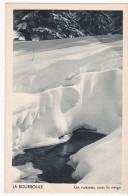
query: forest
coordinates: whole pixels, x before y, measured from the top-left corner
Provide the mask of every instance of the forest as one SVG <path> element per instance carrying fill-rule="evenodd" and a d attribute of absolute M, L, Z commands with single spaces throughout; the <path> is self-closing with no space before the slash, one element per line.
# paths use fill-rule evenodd
<path fill-rule="evenodd" d="M 84 10 L 14 10 L 13 13 L 13 26 L 14 32 L 15 30 L 18 35 L 18 37 L 24 37 L 25 41 L 38 40 L 44 40 L 59 39 L 76 37 L 93 36 L 99 35 L 116 34 L 122 34 L 123 28 L 122 30 L 123 22 L 123 12 L 121 11 L 94 11 L 88 10 L 90 11 Z"/>

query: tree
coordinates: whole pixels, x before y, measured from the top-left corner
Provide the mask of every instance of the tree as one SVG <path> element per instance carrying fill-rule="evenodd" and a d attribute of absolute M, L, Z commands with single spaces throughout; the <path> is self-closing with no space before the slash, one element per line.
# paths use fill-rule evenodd
<path fill-rule="evenodd" d="M 107 34 L 109 31 L 109 27 L 111 22 L 111 18 L 109 16 L 107 12 L 103 11 L 87 11 L 83 10 L 81 11 L 77 11 L 75 15 L 76 15 L 76 18 L 78 18 L 78 22 L 80 25 L 81 29 L 83 29 L 86 36 L 87 35 L 98 35 Z"/>
<path fill-rule="evenodd" d="M 113 34 L 122 34 L 123 32 L 123 12 L 121 11 L 113 11 L 112 13 L 111 11 L 112 25 L 111 29 Z"/>
<path fill-rule="evenodd" d="M 100 11 L 72 10 L 19 10 L 14 10 L 14 30 L 16 30 L 19 36 L 21 36 L 25 37 L 25 40 L 29 40 L 36 39 L 40 40 L 47 39 L 60 39 L 70 37 L 76 37 L 88 35 L 101 35 L 109 33 L 122 33 L 122 12 L 118 11 Z"/>

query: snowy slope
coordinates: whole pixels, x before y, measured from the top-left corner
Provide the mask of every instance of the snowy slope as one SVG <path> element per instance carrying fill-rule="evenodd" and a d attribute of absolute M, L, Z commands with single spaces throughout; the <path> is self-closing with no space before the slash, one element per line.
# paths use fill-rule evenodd
<path fill-rule="evenodd" d="M 75 71 L 79 72 L 102 70 L 107 69 L 118 68 L 122 67 L 122 35 L 105 35 L 107 36 L 102 36 L 79 38 L 73 38 L 61 40 L 40 41 L 32 42 L 14 42 L 14 67 L 13 71 L 14 79 L 14 92 L 41 92 L 44 90 L 59 86 L 65 84 L 65 79 L 70 73 Z"/>

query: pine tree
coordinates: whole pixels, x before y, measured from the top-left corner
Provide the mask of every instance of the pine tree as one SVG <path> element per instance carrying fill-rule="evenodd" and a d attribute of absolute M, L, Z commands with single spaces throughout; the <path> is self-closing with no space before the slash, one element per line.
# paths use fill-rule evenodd
<path fill-rule="evenodd" d="M 75 15 L 76 15 L 76 18 L 78 18 L 78 22 L 80 25 L 81 29 L 85 30 L 84 31 L 84 34 L 87 35 L 100 35 L 107 34 L 109 31 L 109 27 L 111 22 L 111 18 L 109 16 L 107 10 L 106 12 L 104 11 L 87 11 L 83 10 L 81 11 L 77 11 Z"/>
<path fill-rule="evenodd" d="M 112 25 L 111 30 L 113 34 L 122 34 L 123 32 L 123 12 L 121 11 L 113 11 L 112 13 L 111 11 Z"/>
<path fill-rule="evenodd" d="M 122 33 L 122 12 L 120 11 L 100 11 L 72 10 L 19 10 L 14 10 L 14 30 L 16 30 L 19 36 L 24 37 L 28 41 L 34 39 L 43 40 L 56 39 L 60 39 L 70 37 L 78 37 L 88 35 L 103 35 L 109 33 Z"/>

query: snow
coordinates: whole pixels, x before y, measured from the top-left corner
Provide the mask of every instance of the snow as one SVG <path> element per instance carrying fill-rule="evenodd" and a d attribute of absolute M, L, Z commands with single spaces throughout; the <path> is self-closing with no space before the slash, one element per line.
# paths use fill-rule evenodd
<path fill-rule="evenodd" d="M 37 174 L 38 175 L 43 173 L 42 171 L 38 169 L 34 169 L 33 166 L 34 165 L 30 162 L 28 163 L 25 164 L 25 165 L 13 167 L 13 172 L 14 170 L 13 175 L 14 175 L 13 178 L 13 182 L 16 182 L 14 183 L 19 182 L 17 183 L 21 182 L 24 183 L 22 182 L 27 182 L 31 183 L 30 182 L 32 183 L 39 182 Z"/>
<path fill-rule="evenodd" d="M 122 109 L 121 103 L 122 103 L 121 95 L 122 77 L 122 71 L 118 69 L 113 69 L 115 70 L 110 70 L 98 72 L 89 72 L 77 75 L 73 79 L 72 77 L 71 86 L 61 86 L 48 90 L 44 92 L 34 94 L 18 93 L 13 93 L 13 99 L 16 100 L 14 104 L 13 121 L 13 128 L 14 132 L 13 136 L 14 140 L 14 149 L 19 148 L 26 148 L 39 146 L 41 144 L 49 138 L 59 138 L 59 137 L 72 132 L 72 131 L 78 127 L 82 127 L 87 128 L 94 129 L 101 133 L 108 134 L 112 132 L 121 122 L 122 117 L 121 113 Z M 109 85 L 111 80 L 111 86 Z"/>
<path fill-rule="evenodd" d="M 70 156 L 70 161 L 67 163 L 72 166 L 75 170 L 72 175 L 72 177 L 79 181 L 78 183 L 95 184 L 102 184 L 100 183 L 107 184 L 121 184 L 121 153 L 122 149 L 121 138 L 121 129 L 119 128 L 113 132 L 109 135 L 102 139 L 81 149 L 75 154 Z"/>
<path fill-rule="evenodd" d="M 83 38 L 74 38 L 45 41 L 15 42 L 14 45 L 14 58 L 13 62 L 14 66 L 13 73 L 14 78 L 13 85 L 14 92 L 26 92 L 32 93 L 39 92 L 65 84 L 65 79 L 69 73 L 79 69 L 83 72 L 92 71 L 98 71 L 107 69 L 118 68 L 122 67 L 122 35 L 107 35 L 105 36 L 100 36 L 92 37 L 88 36 Z"/>
<path fill-rule="evenodd" d="M 15 168 L 17 167 L 12 167 L 12 171 L 13 177 L 12 175 L 13 182 L 16 182 L 20 177 L 20 173 L 19 169 Z"/>
<path fill-rule="evenodd" d="M 121 35 L 109 35 L 102 36 L 79 38 L 73 38 L 62 40 L 58 40 L 30 42 L 14 42 L 14 71 L 13 98 L 15 102 L 13 106 L 13 156 L 18 153 L 22 153 L 24 149 L 66 142 L 70 138 L 73 131 L 80 127 L 95 130 L 100 133 L 108 135 L 103 139 L 82 149 L 70 157 L 70 163 L 75 169 L 72 177 L 76 179 L 81 183 L 120 183 L 121 179 L 120 169 L 121 155 L 121 138 L 119 129 L 122 121 L 122 71 L 122 39 Z M 114 169 L 114 161 L 117 163 Z"/>

